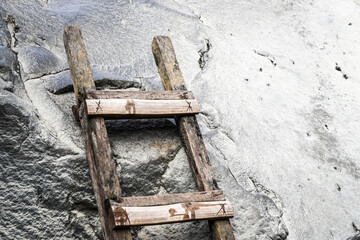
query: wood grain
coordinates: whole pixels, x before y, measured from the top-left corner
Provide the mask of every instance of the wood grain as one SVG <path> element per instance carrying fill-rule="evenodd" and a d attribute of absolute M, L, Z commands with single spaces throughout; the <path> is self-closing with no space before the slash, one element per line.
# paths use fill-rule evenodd
<path fill-rule="evenodd" d="M 201 191 L 208 191 L 218 189 L 218 188 L 205 146 L 197 121 L 195 116 L 186 116 L 177 118 L 177 125 L 186 150 L 191 169 L 198 188 Z M 185 82 L 180 71 L 172 43 L 169 37 L 163 36 L 155 36 L 152 43 L 152 48 L 154 56 L 162 82 L 165 90 L 186 90 Z M 209 221 L 213 240 L 235 240 L 229 220 L 222 220 L 220 221 Z"/>
<path fill-rule="evenodd" d="M 79 98 L 81 93 L 83 93 L 84 88 L 95 89 L 95 85 L 92 74 L 85 46 L 80 29 L 74 26 L 68 26 L 64 28 L 63 35 L 63 39 L 68 61 L 70 72 L 73 82 L 74 91 L 78 105 L 80 100 Z"/>
<path fill-rule="evenodd" d="M 79 27 L 71 26 L 65 27 L 63 37 L 75 93 L 79 110 L 79 117 L 83 132 L 85 145 L 86 156 L 89 164 L 90 174 L 92 180 L 93 188 L 98 208 L 102 228 L 105 239 L 116 240 L 128 240 L 132 239 L 130 230 L 126 229 L 119 231 L 114 231 L 111 227 L 110 219 L 104 203 L 105 199 L 121 196 L 121 188 L 115 170 L 115 163 L 112 159 L 112 155 L 104 120 L 103 118 L 97 117 L 89 119 L 87 113 L 83 99 L 84 90 L 95 88 L 85 47 Z"/>
<path fill-rule="evenodd" d="M 229 202 L 225 201 L 212 201 L 210 202 L 187 202 L 157 206 L 135 207 L 130 207 L 114 205 L 111 207 L 115 222 L 114 227 L 119 228 L 129 226 L 137 226 L 152 225 L 172 223 L 200 220 L 219 219 L 229 218 L 233 217 L 233 210 Z"/>
<path fill-rule="evenodd" d="M 131 91 L 109 90 L 104 90 L 100 91 L 94 90 L 86 91 L 86 99 L 133 99 L 156 100 L 172 100 L 191 99 L 195 99 L 193 93 L 190 91 Z"/>
<path fill-rule="evenodd" d="M 131 99 L 86 99 L 87 110 L 88 116 L 100 116 L 110 118 L 149 118 L 154 117 L 158 118 L 165 117 L 172 117 L 180 115 L 193 115 L 199 113 L 199 107 L 197 101 L 193 99 L 191 100 L 153 100 Z"/>
<path fill-rule="evenodd" d="M 169 91 L 174 90 L 186 90 L 183 79 L 175 53 L 172 43 L 169 37 L 163 36 L 155 36 L 152 42 L 152 49 L 155 60 L 162 83 L 165 89 Z"/>
<path fill-rule="evenodd" d="M 225 201 L 225 198 L 221 190 L 215 190 L 213 191 L 193 192 L 187 193 L 175 194 L 155 195 L 151 196 L 129 197 L 121 197 L 116 200 L 110 200 L 110 205 L 113 206 L 139 207 L 151 206 L 155 206 L 185 202 L 197 202 L 220 201 Z"/>

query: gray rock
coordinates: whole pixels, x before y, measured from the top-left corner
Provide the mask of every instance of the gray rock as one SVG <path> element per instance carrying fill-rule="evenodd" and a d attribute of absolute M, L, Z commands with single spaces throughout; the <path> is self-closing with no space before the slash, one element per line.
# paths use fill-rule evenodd
<path fill-rule="evenodd" d="M 106 123 L 114 153 L 114 157 L 118 167 L 117 168 L 124 196 L 142 196 L 171 193 L 180 193 L 196 191 L 196 187 L 191 175 L 190 169 L 185 152 L 183 148 L 174 124 L 166 120 L 141 120 L 137 121 L 110 121 Z M 193 223 L 167 225 L 161 226 L 151 226 L 134 229 L 134 239 L 187 239 L 191 236 L 197 239 L 209 239 L 209 228 L 207 222 L 191 222 Z"/>
<path fill-rule="evenodd" d="M 15 32 L 14 20 L 12 16 L 5 13 L 5 11 L 0 8 L 0 17 L 1 15 L 0 24 L 0 89 L 9 91 L 13 92 L 18 96 L 23 98 L 24 100 L 28 100 L 27 96 L 24 89 L 23 83 L 20 77 L 19 70 L 19 63 L 15 52 L 11 48 L 14 44 L 15 39 L 14 36 Z"/>
<path fill-rule="evenodd" d="M 78 238 L 95 239 L 102 238 L 83 149 L 80 130 L 76 122 L 72 119 L 71 106 L 74 102 L 74 94 L 68 93 L 71 82 L 65 65 L 65 57 L 61 43 L 61 28 L 57 28 L 56 23 L 43 31 L 44 25 L 35 30 L 24 24 L 36 6 L 24 2 L 22 6 L 15 4 L 16 9 L 11 12 L 19 29 L 13 37 L 17 42 L 11 46 L 18 54 L 24 88 L 30 101 L 29 122 L 22 124 L 29 129 L 24 139 L 13 140 L 24 149 L 26 163 L 32 167 L 20 172 L 23 176 L 22 181 L 15 181 L 11 176 L 16 176 L 15 172 L 9 171 L 9 182 L 24 185 L 23 189 L 34 193 L 32 198 L 27 200 L 28 205 L 37 210 L 28 210 L 32 213 L 25 218 L 11 220 L 12 226 L 25 225 L 26 229 L 4 229 L 3 234 L 7 238 L 14 236 L 21 238 Z M 167 120 L 159 121 L 108 121 L 107 125 L 124 196 L 133 196 L 196 191 L 185 153 L 173 122 Z M 100 52 L 92 46 L 98 46 L 98 40 L 103 44 L 103 40 L 92 36 L 93 30 L 84 28 L 89 21 L 79 18 L 86 42 L 94 76 L 99 87 L 122 88 L 162 89 L 150 48 L 151 37 L 139 37 L 136 33 L 132 33 L 132 46 L 138 46 L 135 50 L 123 46 L 121 52 L 112 46 L 107 46 Z M 287 231 L 281 219 L 281 210 L 264 194 L 249 192 L 237 184 L 235 179 L 229 176 L 229 168 L 219 161 L 213 161 L 220 185 L 233 203 L 234 208 L 239 214 L 232 221 L 236 235 L 251 239 L 255 237 L 265 239 L 267 235 L 273 238 L 287 236 Z M 133 229 L 134 239 L 210 239 L 210 232 L 207 221 L 169 225 L 137 228 Z M 202 48 L 202 37 L 193 21 L 197 18 L 189 10 L 171 11 L 173 15 L 166 15 L 172 7 L 155 3 L 152 7 L 165 15 L 161 17 L 165 19 L 169 16 L 174 19 L 180 16 L 191 30 L 184 35 L 192 38 L 191 42 L 179 42 L 190 49 Z M 198 71 L 198 56 L 195 50 L 191 57 L 195 65 L 186 62 L 182 67 L 185 77 L 190 76 Z M 50 22 L 55 10 L 53 3 L 37 2 L 48 10 L 41 16 Z M 81 4 L 76 11 L 62 11 L 58 19 L 67 19 L 80 13 L 84 7 L 95 6 Z M 135 9 L 130 5 L 124 11 L 134 10 L 139 14 L 146 16 L 145 5 Z M 113 33 L 101 33 L 110 35 L 114 40 L 113 44 L 119 42 Z M 11 201 L 5 205 L 8 213 L 14 203 Z M 20 210 L 12 216 L 22 216 L 24 208 Z M 140 22 L 148 29 L 152 24 L 148 22 Z M 105 49 L 111 58 L 101 54 Z M 186 58 L 180 50 L 179 59 Z M 54 31 L 59 30 L 50 36 L 46 31 Z M 16 206 L 23 204 L 22 200 L 17 200 Z M 103 80 L 103 77 L 122 81 Z M 7 147 L 5 153 L 15 151 Z M 14 191 L 22 199 L 23 193 Z M 0 224 L 4 228 L 9 219 Z M 210 149 L 210 154 L 219 155 L 218 149 L 212 154 Z M 150 39 L 145 45 L 143 38 Z M 29 15 L 19 13 L 27 10 Z M 34 140 L 36 147 L 30 147 Z M 89 17 L 94 15 L 82 12 Z M 219 122 L 213 121 L 217 127 Z M 11 184 L 8 189 L 14 189 Z M 235 192 L 228 191 L 235 188 Z M 4 119 L 4 125 L 8 124 Z M 3 143 L 11 141 L 7 139 Z M 33 26 L 37 25 L 30 21 Z M 125 23 L 124 29 L 128 28 Z M 129 81 L 133 82 L 130 87 Z"/>
<path fill-rule="evenodd" d="M 8 17 L 5 11 L 1 8 L 0 9 L 0 46 L 11 47 L 11 36 L 10 32 L 7 29 L 7 24 L 8 26 L 7 20 L 8 22 Z"/>
<path fill-rule="evenodd" d="M 3 81 L 5 80 L 0 79 L 0 89 L 3 90 L 12 91 L 13 85 L 11 82 Z"/>
<path fill-rule="evenodd" d="M 37 78 L 48 74 L 57 72 L 62 70 L 64 65 L 63 61 L 50 51 L 42 47 L 34 46 L 25 46 L 27 47 L 22 47 L 18 49 L 18 59 L 21 64 L 22 72 L 22 77 L 24 81 L 33 78 Z"/>
<path fill-rule="evenodd" d="M 360 234 L 356 234 L 356 235 L 352 237 L 347 239 L 348 240 L 360 240 Z"/>
<path fill-rule="evenodd" d="M 43 130 L 41 125 L 31 106 L 8 91 L 0 91 L 0 167 L 2 174 L 0 181 L 1 202 L 2 216 L 0 220 L 0 235 L 2 239 L 14 239 L 18 238 L 31 239 L 57 238 L 90 238 L 100 234 L 97 224 L 97 214 L 84 156 L 62 147 L 49 133 Z M 87 213 L 85 218 L 83 212 Z"/>
<path fill-rule="evenodd" d="M 5 46 L 0 46 L 0 88 L 10 91 L 14 90 L 13 89 L 13 84 L 14 78 L 18 77 L 16 70 L 17 65 L 16 56 L 12 50 Z"/>
<path fill-rule="evenodd" d="M 183 75 L 189 89 L 195 93 L 202 111 L 198 118 L 218 184 L 234 207 L 235 216 L 231 221 L 237 239 L 345 239 L 355 234 L 351 223 L 358 225 L 359 173 L 359 120 L 358 52 L 357 43 L 360 32 L 356 21 L 360 5 L 357 1 L 347 0 L 340 4 L 334 0 L 308 2 L 300 1 L 268 1 L 261 4 L 255 1 L 230 1 L 214 0 L 211 4 L 201 1 L 85 1 L 8 0 L 0 2 L 2 18 L 0 22 L 0 195 L 0 237 L 4 239 L 102 239 L 101 231 L 84 152 L 80 126 L 72 119 L 71 106 L 75 103 L 62 40 L 62 30 L 65 25 L 75 25 L 81 27 L 94 77 L 99 88 L 147 89 L 162 89 L 150 47 L 153 35 L 167 35 L 172 38 Z M 195 191 L 185 153 L 173 122 L 168 120 L 151 121 L 108 121 L 107 126 L 124 195 L 133 196 Z M 209 228 L 206 221 L 182 224 L 133 228 L 134 239 L 209 239 Z"/>

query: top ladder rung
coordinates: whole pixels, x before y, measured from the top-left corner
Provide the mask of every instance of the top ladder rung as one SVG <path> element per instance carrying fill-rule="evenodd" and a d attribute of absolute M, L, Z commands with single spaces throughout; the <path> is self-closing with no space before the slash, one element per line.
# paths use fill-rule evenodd
<path fill-rule="evenodd" d="M 174 100 L 191 99 L 195 99 L 193 93 L 190 91 L 129 91 L 109 90 L 86 90 L 85 93 L 85 98 L 88 99 L 132 99 L 155 100 Z"/>
<path fill-rule="evenodd" d="M 197 114 L 200 112 L 198 104 L 196 100 L 153 100 L 131 99 L 86 99 L 86 104 L 88 116 L 97 116 L 106 118 L 121 119 L 144 118 L 165 118 L 177 116 L 192 115 Z"/>
<path fill-rule="evenodd" d="M 178 116 L 191 115 L 198 114 L 200 111 L 198 104 L 191 91 L 103 91 L 89 90 L 85 92 L 85 99 L 87 112 L 88 116 L 98 116 L 108 118 L 126 119 L 139 118 L 163 118 Z"/>

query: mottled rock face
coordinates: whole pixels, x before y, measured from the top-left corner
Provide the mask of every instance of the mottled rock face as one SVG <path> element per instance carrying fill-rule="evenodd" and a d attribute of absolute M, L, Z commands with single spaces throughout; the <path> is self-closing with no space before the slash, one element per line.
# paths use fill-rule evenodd
<path fill-rule="evenodd" d="M 237 239 L 333 239 L 357 239 L 360 226 L 359 196 L 359 110 L 359 62 L 360 6 L 358 1 L 346 0 L 341 3 L 334 0 L 312 2 L 298 1 L 270 1 L 259 4 L 253 1 L 134 1 L 73 1 L 7 0 L 0 3 L 0 239 L 103 239 L 86 159 L 80 126 L 73 120 L 71 108 L 75 101 L 62 40 L 62 31 L 65 25 L 78 25 L 82 30 L 96 84 L 99 89 L 163 90 L 150 48 L 153 35 L 167 35 L 171 37 L 188 89 L 193 91 L 200 104 L 201 110 L 198 119 L 218 184 L 233 205 L 235 216 L 231 221 Z M 110 121 L 106 123 L 124 196 L 135 196 L 196 191 L 183 146 L 178 135 L 174 120 Z M 134 239 L 210 239 L 207 221 L 133 228 Z"/>

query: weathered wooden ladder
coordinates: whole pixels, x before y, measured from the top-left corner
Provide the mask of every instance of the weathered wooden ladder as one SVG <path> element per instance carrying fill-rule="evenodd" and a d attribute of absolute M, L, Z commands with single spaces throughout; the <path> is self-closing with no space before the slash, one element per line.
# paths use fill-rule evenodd
<path fill-rule="evenodd" d="M 64 30 L 63 36 L 77 103 L 72 109 L 75 117 L 81 124 L 85 141 L 86 156 L 88 160 L 93 187 L 105 239 L 132 239 L 130 226 L 149 225 L 180 222 L 196 220 L 209 220 L 213 239 L 234 239 L 233 232 L 228 218 L 233 217 L 233 210 L 216 183 L 195 114 L 200 111 L 192 92 L 186 90 L 185 84 L 180 70 L 170 38 L 162 36 L 155 36 L 152 45 L 152 49 L 162 82 L 166 91 L 97 91 L 95 85 L 82 36 L 79 27 L 67 26 Z M 202 192 L 136 197 L 121 197 L 121 188 L 116 172 L 106 128 L 104 118 L 148 118 L 150 117 L 175 117 L 182 139 L 185 145 L 190 165 L 198 188 Z"/>

